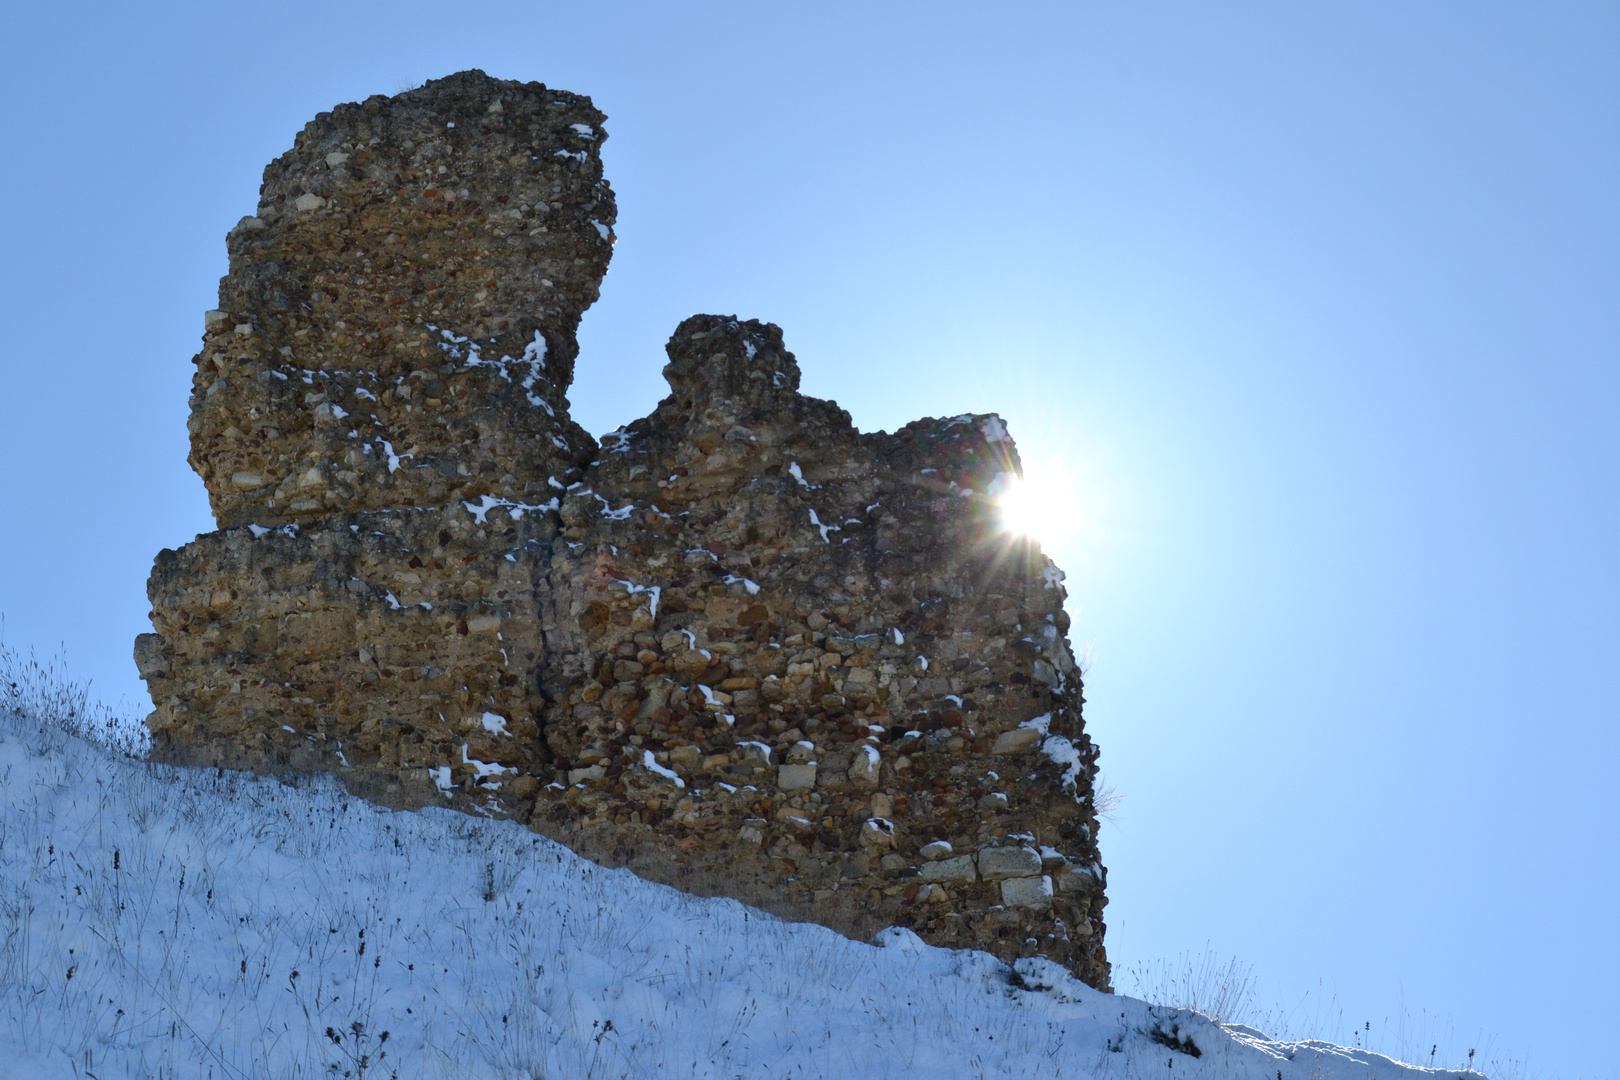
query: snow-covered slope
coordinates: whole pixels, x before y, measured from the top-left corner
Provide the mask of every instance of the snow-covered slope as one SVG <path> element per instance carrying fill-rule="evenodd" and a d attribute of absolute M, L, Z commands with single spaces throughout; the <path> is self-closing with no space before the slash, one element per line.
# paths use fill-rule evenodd
<path fill-rule="evenodd" d="M 793 1077 L 1142 1077 L 1383 1080 L 1461 1075 L 1406 1067 L 1379 1056 L 1320 1043 L 1279 1043 L 1190 1014 L 1093 991 L 1041 960 L 1008 967 L 986 954 L 931 949 L 905 930 L 886 931 L 881 946 L 854 943 L 818 926 L 783 923 L 731 901 L 697 899 L 591 864 L 509 822 L 474 820 L 448 811 L 382 812 L 317 779 L 296 782 L 136 763 L 55 728 L 0 709 L 0 1078 L 300 1077 Z"/>

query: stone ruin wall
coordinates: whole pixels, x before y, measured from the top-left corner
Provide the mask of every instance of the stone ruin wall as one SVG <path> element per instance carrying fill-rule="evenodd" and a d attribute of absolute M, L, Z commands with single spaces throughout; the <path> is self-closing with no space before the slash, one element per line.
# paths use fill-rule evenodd
<path fill-rule="evenodd" d="M 860 434 L 837 404 L 800 395 L 798 366 L 775 325 L 708 315 L 685 320 L 668 343 L 669 394 L 652 414 L 596 441 L 567 417 L 578 324 L 607 268 L 615 204 L 600 171 L 601 115 L 582 97 L 468 72 L 320 115 L 267 171 L 259 213 L 230 232 L 231 265 L 196 361 L 191 460 L 206 482 L 221 530 L 159 555 L 149 584 L 154 632 L 137 639 L 136 660 L 153 696 L 154 754 L 171 761 L 265 771 L 332 770 L 355 792 L 396 808 L 437 804 L 519 820 L 593 858 L 696 893 L 729 896 L 862 938 L 887 925 L 907 925 L 932 944 L 1052 957 L 1098 988 L 1109 986 L 1092 786 L 1097 752 L 1083 731 L 1081 678 L 1067 648 L 1062 575 L 1032 544 L 998 530 L 991 493 L 1019 459 L 996 416 L 919 421 L 893 433 Z"/>
<path fill-rule="evenodd" d="M 332 513 L 444 504 L 458 497 L 544 498 L 547 479 L 588 463 L 595 441 L 568 417 L 565 392 L 572 378 L 580 316 L 595 300 L 611 254 L 615 203 L 601 170 L 602 115 L 584 97 L 467 73 L 388 99 L 377 97 L 318 116 L 265 172 L 259 208 L 227 234 L 231 271 L 221 284 L 219 309 L 209 312 L 193 385 L 190 460 L 207 485 L 213 511 L 221 526 L 316 521 Z"/>

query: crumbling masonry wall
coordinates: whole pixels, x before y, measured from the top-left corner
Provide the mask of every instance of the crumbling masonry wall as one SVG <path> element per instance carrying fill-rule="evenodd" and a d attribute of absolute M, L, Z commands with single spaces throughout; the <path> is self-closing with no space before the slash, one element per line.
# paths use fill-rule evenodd
<path fill-rule="evenodd" d="M 585 98 L 468 72 L 320 116 L 268 171 L 259 213 L 231 231 L 231 268 L 197 362 L 192 455 L 223 529 L 159 556 L 149 585 L 154 632 L 137 640 L 136 659 L 152 693 L 155 752 L 170 760 L 258 770 L 331 769 L 360 794 L 399 808 L 435 803 L 516 818 L 596 859 L 698 893 L 728 895 L 857 936 L 904 924 L 932 943 L 1055 958 L 1096 987 L 1109 985 L 1092 785 L 1097 753 L 1082 729 L 1082 682 L 1067 647 L 1062 574 L 1029 542 L 998 529 L 992 493 L 1019 465 L 1010 436 L 994 415 L 918 421 L 894 433 L 860 434 L 837 404 L 800 395 L 798 365 L 774 325 L 706 315 L 685 320 L 668 343 L 669 396 L 650 415 L 595 442 L 567 417 L 578 320 L 606 271 L 614 201 L 598 165 L 603 119 Z"/>
<path fill-rule="evenodd" d="M 511 500 L 544 495 L 547 478 L 589 461 L 594 442 L 567 414 L 566 389 L 571 381 L 581 314 L 594 302 L 610 256 L 615 203 L 601 172 L 602 116 L 585 97 L 466 72 L 389 99 L 376 97 L 319 115 L 265 171 L 259 207 L 229 232 L 230 272 L 220 285 L 220 308 L 207 314 L 203 349 L 195 359 L 190 461 L 204 480 L 219 524 L 310 522 L 336 512 L 430 505 L 484 493 Z"/>

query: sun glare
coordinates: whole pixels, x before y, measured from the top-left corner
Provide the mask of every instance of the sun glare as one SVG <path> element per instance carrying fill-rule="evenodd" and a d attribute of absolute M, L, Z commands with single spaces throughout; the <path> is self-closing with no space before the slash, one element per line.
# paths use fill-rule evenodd
<path fill-rule="evenodd" d="M 996 498 L 1002 528 L 1009 532 L 1027 536 L 1048 545 L 1058 544 L 1078 526 L 1079 510 L 1073 485 L 1056 475 L 1042 475 L 1026 469 L 1024 477 L 1007 476 Z"/>

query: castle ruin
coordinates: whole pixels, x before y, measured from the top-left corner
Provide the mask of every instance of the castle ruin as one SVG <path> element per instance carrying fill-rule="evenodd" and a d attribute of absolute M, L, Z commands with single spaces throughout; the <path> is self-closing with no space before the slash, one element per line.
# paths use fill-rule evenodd
<path fill-rule="evenodd" d="M 1067 646 L 1062 575 L 1032 542 L 999 529 L 992 494 L 1020 464 L 1005 427 L 993 414 L 920 420 L 892 433 L 859 433 L 838 405 L 799 394 L 799 367 L 775 325 L 702 314 L 685 320 L 667 344 L 670 393 L 652 413 L 596 441 L 567 414 L 580 317 L 595 299 L 611 254 L 616 207 L 600 163 L 604 118 L 585 97 L 470 71 L 318 115 L 266 171 L 258 209 L 228 233 L 230 266 L 195 362 L 190 461 L 204 480 L 220 529 L 158 556 L 149 584 L 154 632 L 136 640 L 136 660 L 153 697 L 154 756 L 170 761 L 272 772 L 331 770 L 356 793 L 398 809 L 436 804 L 516 819 L 594 859 L 697 893 L 728 896 L 858 937 L 901 924 L 936 945 L 1051 957 L 1097 988 L 1109 988 L 1093 787 L 1097 751 L 1083 731 L 1081 677 Z"/>

